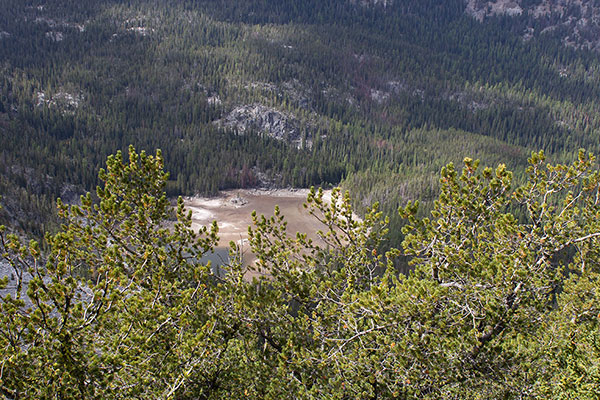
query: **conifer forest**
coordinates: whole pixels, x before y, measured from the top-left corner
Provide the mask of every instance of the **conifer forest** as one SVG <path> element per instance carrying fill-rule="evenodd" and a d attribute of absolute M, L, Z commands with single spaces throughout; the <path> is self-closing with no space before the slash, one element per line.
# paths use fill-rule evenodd
<path fill-rule="evenodd" d="M 600 149 L 600 6 L 589 0 L 2 0 L 0 7 L 0 399 L 597 399 L 600 395 L 600 174 L 597 159 Z M 254 262 L 243 262 L 239 243 L 231 242 L 228 261 L 217 267 L 201 260 L 220 245 L 218 221 L 197 231 L 182 197 L 216 196 L 228 189 L 310 188 L 304 207 L 322 228 L 317 232 L 291 232 L 279 207 L 270 215 L 253 214 L 246 241 Z"/>

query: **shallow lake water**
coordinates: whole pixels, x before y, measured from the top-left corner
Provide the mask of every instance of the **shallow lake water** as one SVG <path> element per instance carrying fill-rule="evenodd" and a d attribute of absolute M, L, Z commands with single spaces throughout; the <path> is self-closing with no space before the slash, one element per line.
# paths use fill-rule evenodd
<path fill-rule="evenodd" d="M 221 267 L 229 263 L 229 248 L 217 247 L 212 251 L 203 255 L 204 256 L 200 259 L 200 263 L 205 264 L 210 261 L 213 273 L 219 276 L 224 273 Z"/>

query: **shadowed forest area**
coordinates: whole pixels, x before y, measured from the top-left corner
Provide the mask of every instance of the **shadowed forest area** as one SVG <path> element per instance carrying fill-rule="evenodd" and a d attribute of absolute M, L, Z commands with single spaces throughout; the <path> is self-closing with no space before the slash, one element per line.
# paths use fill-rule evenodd
<path fill-rule="evenodd" d="M 392 220 L 392 242 L 399 246 L 402 237 L 396 209 L 410 200 L 421 200 L 423 210 L 429 210 L 439 191 L 438 172 L 447 162 L 460 162 L 465 155 L 486 160 L 491 165 L 506 161 L 518 180 L 523 179 L 529 153 L 542 148 L 553 162 L 573 159 L 580 147 L 598 151 L 599 60 L 596 53 L 562 46 L 558 32 L 539 33 L 526 41 L 521 37 L 526 17 L 496 17 L 480 22 L 465 14 L 465 4 L 458 0 L 440 2 L 411 0 L 368 6 L 342 0 L 238 1 L 59 1 L 7 0 L 0 17 L 0 192 L 4 208 L 0 218 L 18 230 L 41 238 L 44 231 L 58 228 L 53 203 L 57 196 L 70 203 L 97 184 L 96 172 L 107 155 L 133 144 L 139 149 L 162 148 L 169 177 L 166 188 L 168 195 L 214 195 L 227 188 L 341 186 L 349 190 L 359 214 L 376 201 Z"/>

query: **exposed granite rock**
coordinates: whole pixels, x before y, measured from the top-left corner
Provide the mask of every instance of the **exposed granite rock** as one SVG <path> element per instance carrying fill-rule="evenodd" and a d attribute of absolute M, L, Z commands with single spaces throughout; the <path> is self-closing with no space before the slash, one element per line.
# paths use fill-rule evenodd
<path fill-rule="evenodd" d="M 57 31 L 48 31 L 50 32 L 46 32 L 45 36 L 51 40 L 55 42 L 59 42 L 64 40 L 64 36 L 63 32 Z"/>
<path fill-rule="evenodd" d="M 61 28 L 74 30 L 80 32 L 84 32 L 86 28 L 85 24 L 78 23 L 61 20 L 55 20 L 50 18 L 44 17 L 38 17 L 34 19 L 34 23 L 39 24 L 44 24 L 51 28 Z M 56 33 L 58 32 L 53 32 Z"/>
<path fill-rule="evenodd" d="M 484 21 L 488 17 L 503 15 L 525 18 L 526 25 L 523 32 L 523 39 L 528 40 L 540 34 L 561 34 L 559 38 L 564 45 L 573 47 L 600 51 L 600 3 L 587 0 L 541 0 L 524 2 L 523 0 L 497 0 L 493 1 L 479 0 L 465 0 L 466 4 L 465 12 L 480 21 Z"/>
<path fill-rule="evenodd" d="M 40 90 L 36 94 L 36 106 L 40 107 L 44 105 L 51 107 L 56 107 L 66 114 L 73 114 L 79 107 L 86 97 L 81 93 L 71 93 L 62 90 L 50 95 Z M 58 41 L 62 40 L 62 37 L 56 37 L 51 40 Z"/>
<path fill-rule="evenodd" d="M 466 13 L 481 21 L 486 17 L 500 15 L 506 15 L 513 16 L 520 15 L 524 12 L 520 5 L 520 0 L 498 0 L 494 1 L 476 0 L 467 0 Z"/>
<path fill-rule="evenodd" d="M 278 110 L 259 104 L 245 105 L 236 107 L 223 118 L 216 122 L 222 126 L 237 130 L 241 135 L 250 130 L 254 130 L 260 132 L 277 139 L 292 142 L 300 139 L 299 121 L 294 117 Z"/>
<path fill-rule="evenodd" d="M 392 5 L 393 1 L 394 0 L 350 0 L 351 3 L 360 5 L 364 7 L 375 6 L 379 5 L 385 7 Z"/>
<path fill-rule="evenodd" d="M 389 99 L 391 93 L 383 91 L 374 89 L 371 89 L 370 94 L 370 96 L 371 100 L 379 104 L 381 104 L 385 102 Z"/>
<path fill-rule="evenodd" d="M 16 298 L 17 290 L 18 278 L 17 274 L 20 273 L 22 281 L 21 288 L 21 295 L 25 302 L 25 309 L 33 306 L 26 294 L 28 283 L 32 278 L 31 274 L 26 271 L 17 271 L 7 262 L 3 260 L 0 260 L 0 279 L 8 278 L 8 282 L 6 287 L 0 290 L 0 298 L 3 298 L 9 295 L 13 298 Z"/>
<path fill-rule="evenodd" d="M 33 277 L 30 272 L 19 269 L 16 269 L 4 260 L 0 260 L 0 279 L 9 278 L 6 287 L 0 289 L 0 301 L 8 296 L 16 299 L 19 280 L 21 280 L 21 291 L 20 289 L 21 299 L 25 302 L 24 309 L 26 310 L 34 307 L 33 303 L 27 294 L 28 286 Z M 84 285 L 80 285 L 76 292 L 76 301 L 88 302 L 93 299 L 91 290 Z M 48 276 L 44 276 L 43 281 L 47 284 L 51 282 L 51 278 Z M 53 317 L 59 315 L 56 309 L 52 309 L 50 313 Z"/>

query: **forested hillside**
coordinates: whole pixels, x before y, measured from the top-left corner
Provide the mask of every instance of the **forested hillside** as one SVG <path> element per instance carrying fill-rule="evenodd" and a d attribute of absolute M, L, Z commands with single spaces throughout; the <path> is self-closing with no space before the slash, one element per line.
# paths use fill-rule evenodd
<path fill-rule="evenodd" d="M 429 202 L 438 194 L 438 170 L 449 161 L 460 161 L 465 154 L 495 163 L 507 159 L 519 180 L 531 149 L 544 149 L 551 160 L 558 161 L 572 157 L 580 147 L 598 151 L 600 63 L 597 53 L 564 46 L 558 36 L 539 34 L 525 41 L 521 29 L 527 17 L 486 16 L 484 23 L 466 13 L 464 0 L 434 1 L 357 2 L 341 0 L 162 1 L 70 0 L 58 1 L 6 0 L 0 17 L 0 192 L 4 206 L 2 218 L 20 229 L 39 235 L 49 226 L 55 196 L 70 202 L 97 183 L 95 172 L 107 155 L 133 144 L 140 149 L 162 148 L 169 175 L 168 194 L 212 194 L 230 187 L 328 185 L 341 183 L 351 191 L 359 211 L 376 200 L 397 223 L 396 208 L 412 199 Z"/>

